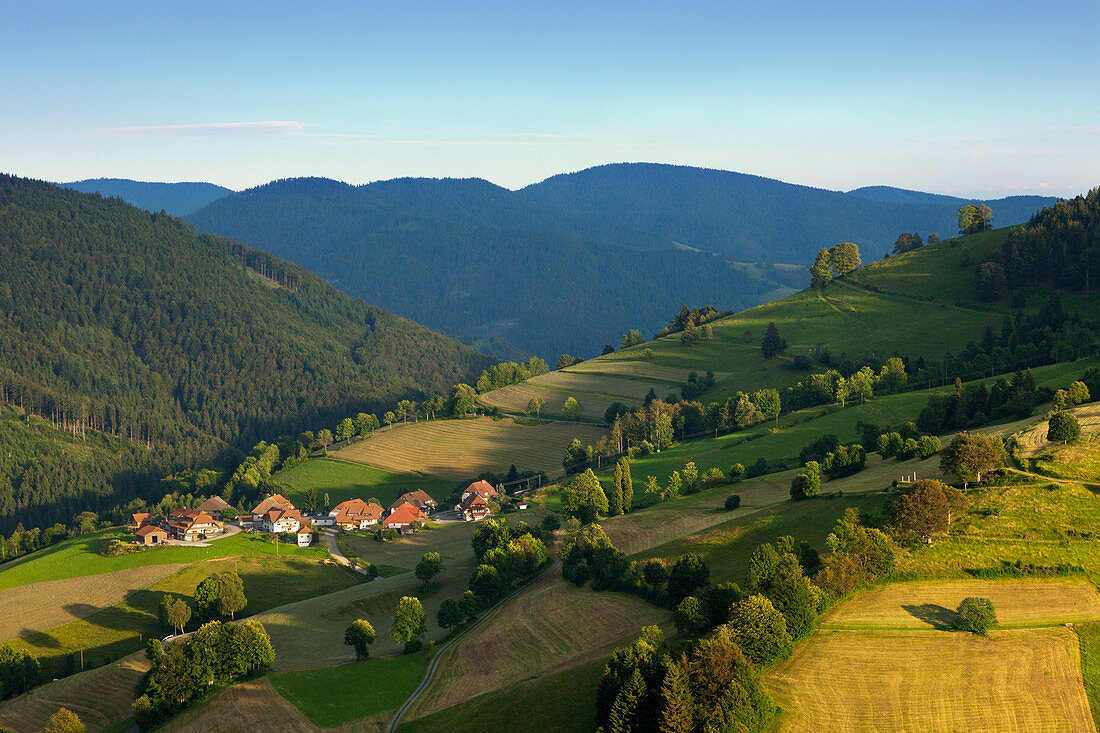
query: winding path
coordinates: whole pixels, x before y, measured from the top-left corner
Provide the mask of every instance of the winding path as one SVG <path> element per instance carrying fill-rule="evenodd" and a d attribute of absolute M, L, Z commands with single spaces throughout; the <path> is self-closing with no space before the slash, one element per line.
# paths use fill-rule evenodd
<path fill-rule="evenodd" d="M 385 733 L 395 733 L 408 710 L 433 681 L 435 673 L 442 658 L 452 645 L 491 618 L 503 607 L 505 603 L 529 591 L 541 581 L 550 576 L 561 564 L 560 560 L 555 559 L 553 563 L 531 581 L 504 598 L 493 607 L 460 633 L 441 646 L 430 661 L 423 680 L 410 696 L 397 711 L 385 729 Z"/>

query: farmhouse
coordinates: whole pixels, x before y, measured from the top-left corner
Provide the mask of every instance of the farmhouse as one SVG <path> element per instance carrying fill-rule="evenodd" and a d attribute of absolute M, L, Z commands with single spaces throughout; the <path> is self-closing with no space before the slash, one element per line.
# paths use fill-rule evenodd
<path fill-rule="evenodd" d="M 180 508 L 172 511 L 169 516 L 168 531 L 176 540 L 189 541 L 202 540 L 221 533 L 224 525 L 219 521 L 214 520 L 210 515 L 198 510 Z"/>
<path fill-rule="evenodd" d="M 302 518 L 300 512 L 296 508 L 272 508 L 261 517 L 261 526 L 264 531 L 272 533 L 284 533 L 297 532 L 302 525 Z"/>
<path fill-rule="evenodd" d="M 243 514 L 238 517 L 239 524 L 243 527 L 258 527 L 270 531 L 266 526 L 269 512 L 274 509 L 289 512 L 289 511 L 298 512 L 291 502 L 280 494 L 273 494 L 262 501 L 254 508 L 250 514 Z M 301 518 L 299 513 L 297 517 L 299 524 L 294 526 L 293 529 L 280 531 L 296 531 L 300 525 Z"/>
<path fill-rule="evenodd" d="M 148 512 L 132 513 L 128 528 L 131 532 L 135 532 L 140 528 L 145 525 L 152 523 L 153 519 L 153 514 Z"/>
<path fill-rule="evenodd" d="M 219 496 L 214 495 L 207 499 L 198 506 L 197 509 L 206 513 L 216 520 L 221 520 L 223 510 L 227 508 L 229 504 Z"/>
<path fill-rule="evenodd" d="M 437 502 L 423 490 L 415 490 L 401 495 L 388 509 L 391 513 L 403 504 L 410 504 L 420 511 L 426 514 L 432 513 L 437 507 Z"/>
<path fill-rule="evenodd" d="M 498 492 L 491 484 L 484 480 L 480 480 L 470 484 L 463 492 L 460 499 L 460 504 L 455 508 L 458 510 L 461 503 L 465 501 L 472 495 L 479 495 L 486 500 L 497 496 Z"/>
<path fill-rule="evenodd" d="M 477 521 L 483 519 L 490 514 L 490 508 L 487 499 L 478 493 L 469 493 L 457 507 L 455 508 L 465 521 Z"/>
<path fill-rule="evenodd" d="M 145 545 L 156 545 L 163 544 L 168 538 L 168 532 L 157 526 L 150 524 L 145 524 L 136 531 L 138 541 Z"/>
<path fill-rule="evenodd" d="M 300 547 L 307 547 L 311 544 L 313 536 L 313 530 L 308 526 L 302 526 L 297 532 L 297 545 Z"/>
<path fill-rule="evenodd" d="M 383 527 L 401 530 L 405 530 L 411 527 L 414 522 L 421 520 L 427 519 L 427 515 L 422 512 L 411 503 L 403 503 L 391 512 L 382 522 Z"/>
<path fill-rule="evenodd" d="M 379 522 L 383 514 L 383 508 L 378 504 L 356 498 L 342 502 L 335 507 L 330 513 L 333 523 L 341 529 L 346 530 L 364 529 Z"/>

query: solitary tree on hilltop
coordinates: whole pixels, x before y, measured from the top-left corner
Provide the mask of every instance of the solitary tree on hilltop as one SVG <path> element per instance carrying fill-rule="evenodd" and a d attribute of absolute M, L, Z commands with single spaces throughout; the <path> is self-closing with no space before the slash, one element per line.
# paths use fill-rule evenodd
<path fill-rule="evenodd" d="M 992 229 L 993 217 L 993 211 L 986 205 L 975 205 L 971 204 L 958 208 L 957 217 L 960 234 L 964 235 L 976 233 Z"/>
<path fill-rule="evenodd" d="M 851 242 L 843 242 L 835 245 L 828 251 L 828 260 L 835 277 L 841 277 L 861 266 L 861 261 L 858 246 Z"/>

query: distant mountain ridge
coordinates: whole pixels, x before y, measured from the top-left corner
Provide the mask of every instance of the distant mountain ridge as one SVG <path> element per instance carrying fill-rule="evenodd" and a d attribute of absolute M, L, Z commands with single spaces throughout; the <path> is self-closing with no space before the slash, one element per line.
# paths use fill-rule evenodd
<path fill-rule="evenodd" d="M 843 194 L 734 172 L 655 164 L 613 164 L 556 176 L 514 192 L 481 179 L 402 178 L 356 186 L 319 177 L 280 180 L 221 198 L 186 218 L 200 230 L 222 234 L 299 263 L 345 290 L 509 359 L 524 351 L 555 361 L 559 353 L 592 356 L 630 327 L 654 334 L 684 305 L 712 304 L 723 310 L 742 310 L 806 284 L 806 273 L 765 263 L 809 264 L 818 249 L 843 241 L 856 241 L 868 262 L 888 253 L 900 232 L 954 234 L 957 208 L 967 200 L 876 186 Z M 996 226 L 1021 222 L 1055 199 L 1018 197 L 991 202 Z"/>
<path fill-rule="evenodd" d="M 1033 207 L 1037 211 L 1046 206 L 1052 205 L 1057 199 L 1035 195 L 1014 196 L 988 200 L 958 197 L 949 195 L 930 193 L 888 186 L 865 186 L 847 192 L 847 195 L 878 202 L 923 205 L 942 205 L 958 207 L 968 204 L 984 204 L 1003 207 L 1006 212 L 1015 210 L 1008 207 L 1022 206 L 1024 209 Z"/>
<path fill-rule="evenodd" d="M 820 247 L 851 240 L 860 246 L 865 260 L 876 259 L 889 251 L 900 232 L 938 233 L 944 238 L 957 232 L 956 213 L 959 206 L 974 201 L 875 186 L 846 193 L 793 184 L 759 176 L 719 170 L 651 163 L 625 163 L 599 166 L 572 173 L 556 175 L 520 190 L 529 200 L 587 219 L 648 232 L 703 250 L 745 261 L 768 261 L 809 264 Z M 1015 197 L 985 202 L 994 210 L 994 227 L 1021 223 L 1043 207 L 1051 205 L 1058 199 L 1039 197 Z"/>
<path fill-rule="evenodd" d="M 133 205 L 151 212 L 163 211 L 174 216 L 183 217 L 196 211 L 216 200 L 234 192 L 230 189 L 210 183 L 198 182 L 165 183 L 155 182 L 144 182 L 127 179 L 99 178 L 59 184 L 84 193 L 98 193 L 106 197 L 117 197 Z"/>
<path fill-rule="evenodd" d="M 388 304 L 392 310 L 468 342 L 503 342 L 554 361 L 562 353 L 590 355 L 615 342 L 624 328 L 641 327 L 651 332 L 663 327 L 684 302 L 712 302 L 719 307 L 744 307 L 776 289 L 800 284 L 801 273 L 770 271 L 727 261 L 708 253 L 684 251 L 655 236 L 599 223 L 589 226 L 576 216 L 560 215 L 510 191 L 477 179 L 401 179 L 356 187 L 322 178 L 280 180 L 218 200 L 186 219 L 201 230 L 223 234 L 301 264 L 351 294 Z"/>

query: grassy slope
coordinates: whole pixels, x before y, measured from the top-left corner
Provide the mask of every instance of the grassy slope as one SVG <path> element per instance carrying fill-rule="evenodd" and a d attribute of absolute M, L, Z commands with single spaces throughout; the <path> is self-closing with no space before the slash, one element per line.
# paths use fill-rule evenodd
<path fill-rule="evenodd" d="M 822 291 L 806 290 L 713 322 L 714 340 L 685 349 L 676 334 L 598 358 L 484 395 L 482 402 L 521 412 L 535 393 L 545 398 L 547 414 L 558 412 L 565 397 L 574 393 L 587 416 L 600 417 L 610 402 L 638 403 L 651 386 L 662 397 L 669 392 L 677 393 L 688 370 L 713 370 L 720 378 L 715 387 L 701 398 L 705 403 L 762 387 L 783 387 L 805 378 L 806 374 L 784 368 L 795 355 L 808 355 L 812 347 L 825 346 L 835 355 L 886 357 L 897 354 L 936 360 L 948 352 L 957 353 L 970 341 L 979 341 L 986 320 L 991 318 L 996 328 L 1010 310 L 1009 303 L 982 304 L 974 296 L 974 271 L 977 263 L 1000 248 L 1007 237 L 1008 228 L 950 240 L 868 264 Z M 758 348 L 767 323 L 774 321 L 789 345 L 784 356 L 765 362 Z M 1063 307 L 1091 319 L 1100 316 L 1100 300 L 1080 294 L 1062 293 Z M 1050 295 L 1042 287 L 1024 289 L 1029 310 L 1037 309 Z"/>
<path fill-rule="evenodd" d="M 313 488 L 321 501 L 328 495 L 332 506 L 352 498 L 377 498 L 382 506 L 389 506 L 397 497 L 406 492 L 421 489 L 440 500 L 452 491 L 456 482 L 430 477 L 421 477 L 403 473 L 396 473 L 365 465 L 332 458 L 310 459 L 304 463 L 276 474 L 274 478 L 284 489 L 283 493 L 293 502 L 300 506 L 308 489 Z"/>
<path fill-rule="evenodd" d="M 120 529 L 110 529 L 75 538 L 25 556 L 0 566 L 0 588 L 9 588 L 29 583 L 94 575 L 121 569 L 153 564 L 189 563 L 223 557 L 250 555 L 276 555 L 276 549 L 268 536 L 240 534 L 211 542 L 207 547 L 166 546 L 142 552 L 107 558 L 99 553 L 100 547 L 112 538 L 132 539 L 131 535 Z M 278 551 L 281 556 L 306 558 L 318 560 L 327 557 L 327 551 L 317 546 L 306 548 L 283 544 Z"/>
<path fill-rule="evenodd" d="M 274 557 L 274 547 L 252 537 L 241 537 L 241 542 L 235 537 L 213 543 L 210 549 L 226 544 L 221 559 L 202 561 L 198 558 L 191 564 L 170 576 L 127 595 L 124 600 L 88 616 L 44 631 L 28 633 L 9 643 L 13 648 L 26 650 L 39 657 L 48 675 L 58 676 L 66 671 L 67 659 L 71 659 L 79 671 L 79 652 L 83 651 L 85 668 L 103 665 L 141 648 L 143 639 L 162 635 L 164 631 L 157 619 L 157 610 L 164 595 L 190 596 L 199 582 L 214 572 L 235 570 L 241 575 L 248 604 L 242 613 L 245 617 L 296 600 L 329 593 L 357 584 L 362 578 L 319 560 L 328 554 L 317 549 L 295 553 L 296 548 L 286 547 L 287 556 Z M 83 558 L 71 548 L 65 554 L 74 565 L 80 566 Z M 172 548 L 182 550 L 194 550 L 203 548 Z"/>
<path fill-rule="evenodd" d="M 541 470 L 552 474 L 560 472 L 562 456 L 571 439 L 578 436 L 585 443 L 594 443 L 606 430 L 595 426 L 557 423 L 526 425 L 507 419 L 483 418 L 478 419 L 422 421 L 378 431 L 371 437 L 335 452 L 335 457 L 395 472 L 414 473 L 456 482 L 473 478 L 484 471 L 506 473 L 512 464 L 521 470 Z"/>
<path fill-rule="evenodd" d="M 336 666 L 310 670 L 276 673 L 271 675 L 271 682 L 277 692 L 293 704 L 313 723 L 322 728 L 333 727 L 397 708 L 417 686 L 423 678 L 430 656 L 429 652 L 425 651 L 412 655 L 399 655 L 375 658 Z"/>
<path fill-rule="evenodd" d="M 636 503 L 647 500 L 642 493 L 646 476 L 653 474 L 664 487 L 672 470 L 681 470 L 686 462 L 695 461 L 699 474 L 716 465 L 726 474 L 732 464 L 739 463 L 748 467 L 762 457 L 774 464 L 778 462 L 793 468 L 802 447 L 823 435 L 834 434 L 845 444 L 858 440 L 857 422 L 864 421 L 884 426 L 897 426 L 916 418 L 932 394 L 946 390 L 940 388 L 880 396 L 863 404 L 840 409 L 823 407 L 801 411 L 780 418 L 780 431 L 769 434 L 763 425 L 741 432 L 724 435 L 716 439 L 704 439 L 688 441 L 661 452 L 631 461 L 631 472 L 634 483 Z M 1033 375 L 1038 386 L 1063 387 L 1079 377 L 1088 367 L 1100 365 L 1100 359 L 1091 358 L 1034 369 Z M 598 474 L 606 490 L 612 485 L 612 473 L 607 472 Z M 976 380 L 972 385 L 992 380 Z"/>

